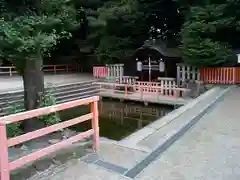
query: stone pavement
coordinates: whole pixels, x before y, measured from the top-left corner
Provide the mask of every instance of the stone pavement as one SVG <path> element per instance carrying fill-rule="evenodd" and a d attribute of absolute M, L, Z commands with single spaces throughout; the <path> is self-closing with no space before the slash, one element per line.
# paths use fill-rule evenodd
<path fill-rule="evenodd" d="M 51 84 L 54 85 L 60 85 L 77 82 L 84 81 L 92 80 L 93 78 L 91 74 L 87 74 L 81 73 L 76 74 L 72 73 L 73 74 L 70 73 L 66 74 L 45 74 L 44 78 L 46 86 L 47 85 Z M 15 90 L 22 90 L 23 88 L 23 84 L 22 77 L 20 76 L 15 75 L 11 77 L 9 76 L 0 76 L 0 92 L 3 92 Z"/>
<path fill-rule="evenodd" d="M 55 170 L 51 172 L 44 172 L 29 180 L 95 180 L 127 180 L 131 179 L 144 180 L 193 180 L 197 179 L 201 180 L 226 180 L 236 180 L 240 179 L 240 121 L 238 121 L 240 114 L 239 108 L 240 96 L 240 87 L 232 87 L 231 89 L 221 88 L 216 88 L 205 94 L 195 102 L 189 103 L 188 108 L 184 107 L 180 108 L 171 114 L 168 114 L 172 119 L 167 121 L 168 118 L 162 118 L 151 125 L 140 134 L 136 134 L 119 142 L 105 140 L 101 140 L 101 148 L 98 154 L 90 154 L 80 159 L 72 161 L 60 170 Z"/>
<path fill-rule="evenodd" d="M 135 179 L 145 179 L 158 180 L 162 179 L 173 180 L 193 180 L 197 179 L 208 180 L 236 180 L 240 179 L 240 158 L 239 154 L 240 150 L 240 123 L 239 119 L 240 115 L 239 107 L 240 97 L 240 88 L 234 88 L 227 96 L 215 109 L 209 112 L 191 129 L 179 140 L 175 143 L 167 150 L 155 161 L 138 175 Z"/>

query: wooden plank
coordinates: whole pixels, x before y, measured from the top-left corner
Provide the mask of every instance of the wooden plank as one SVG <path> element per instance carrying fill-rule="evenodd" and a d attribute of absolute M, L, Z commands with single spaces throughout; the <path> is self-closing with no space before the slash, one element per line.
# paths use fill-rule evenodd
<path fill-rule="evenodd" d="M 31 132 L 25 134 L 9 139 L 8 140 L 8 147 L 10 147 L 27 141 L 43 136 L 49 134 L 58 130 L 66 128 L 70 126 L 72 126 L 88 120 L 92 118 L 93 118 L 93 113 L 90 113 L 85 115 L 60 123 L 44 128 Z"/>
<path fill-rule="evenodd" d="M 1 117 L 0 118 L 0 124 L 8 124 L 16 122 L 21 121 L 42 115 L 44 115 L 67 109 L 69 109 L 77 106 L 90 104 L 91 102 L 100 100 L 98 96 L 93 96 L 95 97 L 91 97 L 78 100 L 61 104 L 48 107 L 41 108 L 33 110 L 15 114 L 7 116 Z"/>
<path fill-rule="evenodd" d="M 7 141 L 6 126 L 2 124 L 1 126 L 0 124 L 0 180 L 10 180 L 10 175 L 9 171 L 10 171 L 9 167 L 8 158 L 8 154 Z"/>
<path fill-rule="evenodd" d="M 112 98 L 121 99 L 130 100 L 140 102 L 146 102 L 160 104 L 177 105 L 181 105 L 185 104 L 190 101 L 190 99 L 188 100 L 181 98 L 177 98 L 169 96 L 157 96 L 160 98 L 156 98 L 156 94 L 154 95 L 145 95 L 141 96 L 141 92 L 137 92 L 130 94 L 128 94 L 128 96 L 123 95 L 125 94 L 120 94 L 116 93 L 110 94 L 111 90 L 108 90 L 104 91 L 103 93 L 103 91 L 98 94 L 103 97 L 108 97 Z"/>
<path fill-rule="evenodd" d="M 45 148 L 38 151 L 32 153 L 14 161 L 9 163 L 9 169 L 12 170 L 19 168 L 26 164 L 34 161 L 55 151 L 71 145 L 72 144 L 83 139 L 92 135 L 94 131 L 92 129 L 85 132 L 79 134 L 61 142 L 57 143 Z"/>

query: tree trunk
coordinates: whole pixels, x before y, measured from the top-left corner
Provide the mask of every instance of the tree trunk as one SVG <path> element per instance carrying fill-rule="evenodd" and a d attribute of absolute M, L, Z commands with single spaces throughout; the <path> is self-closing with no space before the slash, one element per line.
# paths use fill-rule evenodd
<path fill-rule="evenodd" d="M 41 97 L 44 91 L 44 76 L 42 70 L 42 60 L 41 58 L 39 59 L 27 59 L 26 62 L 23 74 L 24 92 L 24 105 L 26 110 L 32 110 L 40 107 L 40 103 Z M 44 123 L 40 121 L 36 118 L 32 119 L 31 119 L 24 121 L 23 128 L 24 128 L 24 132 L 29 132 L 40 128 L 44 126 Z"/>

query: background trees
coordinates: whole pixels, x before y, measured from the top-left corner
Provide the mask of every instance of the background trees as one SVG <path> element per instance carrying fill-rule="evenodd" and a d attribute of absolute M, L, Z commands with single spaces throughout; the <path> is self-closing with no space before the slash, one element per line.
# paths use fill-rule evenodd
<path fill-rule="evenodd" d="M 234 65 L 237 59 L 232 57 L 235 55 L 232 52 L 233 49 L 239 47 L 239 38 L 237 34 L 239 33 L 239 11 L 235 8 L 239 7 L 239 1 L 234 1 L 230 0 L 228 1 L 207 1 L 199 3 L 195 2 L 195 6 L 190 7 L 189 10 L 185 16 L 185 21 L 183 25 L 182 32 L 182 44 L 183 58 L 186 63 L 201 67 L 204 66 L 213 66 L 230 65 Z"/>
<path fill-rule="evenodd" d="M 39 100 L 44 88 L 44 81 L 42 71 L 43 58 L 50 56 L 60 56 L 64 53 L 74 53 L 81 59 L 87 59 L 80 57 L 86 52 L 94 60 L 89 64 L 99 63 L 103 64 L 121 62 L 128 56 L 132 55 L 134 50 L 144 43 L 144 41 L 150 38 L 157 38 L 168 41 L 176 41 L 182 49 L 183 59 L 186 63 L 197 66 L 210 66 L 233 65 L 235 60 L 231 59 L 233 49 L 238 49 L 240 40 L 239 32 L 240 28 L 240 0 L 125 0 L 41 0 L 0 0 L 0 56 L 9 60 L 16 66 L 19 72 L 23 77 L 25 93 L 25 106 L 27 110 L 33 109 L 39 107 Z M 87 64 L 85 60 L 83 64 Z"/>
<path fill-rule="evenodd" d="M 78 25 L 76 21 L 76 10 L 72 4 L 64 0 L 25 0 L 17 1 L 1 0 L 0 38 L 0 56 L 6 58 L 10 61 L 17 67 L 18 71 L 23 78 L 24 90 L 24 94 L 25 110 L 31 110 L 39 107 L 41 96 L 44 91 L 44 82 L 42 69 L 43 57 L 49 55 L 50 50 L 55 47 L 59 40 L 63 38 L 69 38 L 71 35 L 70 31 Z M 28 131 L 37 126 L 37 121 L 32 121 L 30 120 L 25 122 L 25 130 Z"/>
<path fill-rule="evenodd" d="M 158 38 L 169 41 L 176 41 L 182 43 L 183 59 L 188 63 L 199 66 L 212 66 L 231 63 L 232 49 L 238 47 L 240 37 L 238 36 L 239 30 L 239 20 L 240 14 L 239 9 L 240 5 L 239 0 L 161 0 L 157 1 L 151 0 L 92 0 L 88 1 L 80 0 L 73 0 L 69 1 L 63 0 L 59 1 L 62 5 L 55 6 L 59 11 L 53 15 L 55 0 L 47 2 L 47 0 L 20 0 L 20 2 L 1 0 L 1 13 L 4 17 L 4 23 L 7 20 L 13 20 L 16 15 L 33 18 L 33 13 L 42 18 L 32 22 L 40 21 L 45 32 L 45 28 L 59 30 L 50 35 L 53 39 L 48 38 L 44 43 L 47 47 L 41 47 L 42 56 L 49 53 L 52 55 L 59 55 L 68 49 L 75 52 L 77 56 L 87 49 L 91 56 L 99 63 L 119 62 L 127 56 L 131 55 L 134 50 L 143 44 L 143 42 L 149 38 Z M 74 29 L 68 30 L 72 22 L 77 22 L 81 25 Z M 59 18 L 60 15 L 63 16 L 59 22 L 50 22 L 50 18 Z M 29 41 L 25 41 L 24 49 L 29 49 L 27 45 L 32 46 Z M 20 26 L 36 26 L 40 27 L 39 23 L 30 25 L 25 23 Z M 67 28 L 67 32 L 71 32 L 71 36 L 62 29 Z M 65 21 L 60 25 L 63 27 L 58 26 L 60 21 Z M 14 53 L 8 53 L 8 55 L 14 56 Z M 57 15 L 60 11 L 65 13 Z M 48 18 L 43 19 L 46 14 Z M 54 51 L 52 47 L 56 47 Z M 22 53 L 21 56 L 26 56 Z"/>

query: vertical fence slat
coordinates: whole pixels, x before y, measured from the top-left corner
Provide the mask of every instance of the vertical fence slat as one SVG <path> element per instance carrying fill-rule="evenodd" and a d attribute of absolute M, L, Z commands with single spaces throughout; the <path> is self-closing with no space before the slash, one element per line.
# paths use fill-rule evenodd
<path fill-rule="evenodd" d="M 107 78 L 109 75 L 109 67 L 101 66 L 97 66 L 93 67 L 93 76 L 96 78 Z"/>
<path fill-rule="evenodd" d="M 93 147 L 94 151 L 97 151 L 95 152 L 99 151 L 99 126 L 98 117 L 99 119 L 98 115 L 99 117 L 98 113 L 99 115 L 98 108 L 98 101 L 95 101 L 91 103 L 91 112 L 93 113 L 92 124 L 92 128 L 94 131 L 93 138 L 92 136 L 93 143 Z"/>
<path fill-rule="evenodd" d="M 229 80 L 229 73 L 228 68 L 225 68 L 226 72 L 226 78 L 224 79 L 224 83 L 222 84 L 226 84 Z"/>
<path fill-rule="evenodd" d="M 236 69 L 236 82 L 237 84 L 240 83 L 240 68 L 238 66 Z"/>
<path fill-rule="evenodd" d="M 200 78 L 204 83 L 215 84 L 235 84 L 240 83 L 240 68 L 236 67 L 223 67 L 219 68 L 204 68 L 200 69 Z"/>
<path fill-rule="evenodd" d="M 6 126 L 4 124 L 0 124 L 0 180 L 10 180 L 9 166 L 8 157 L 8 146 L 7 141 Z"/>

